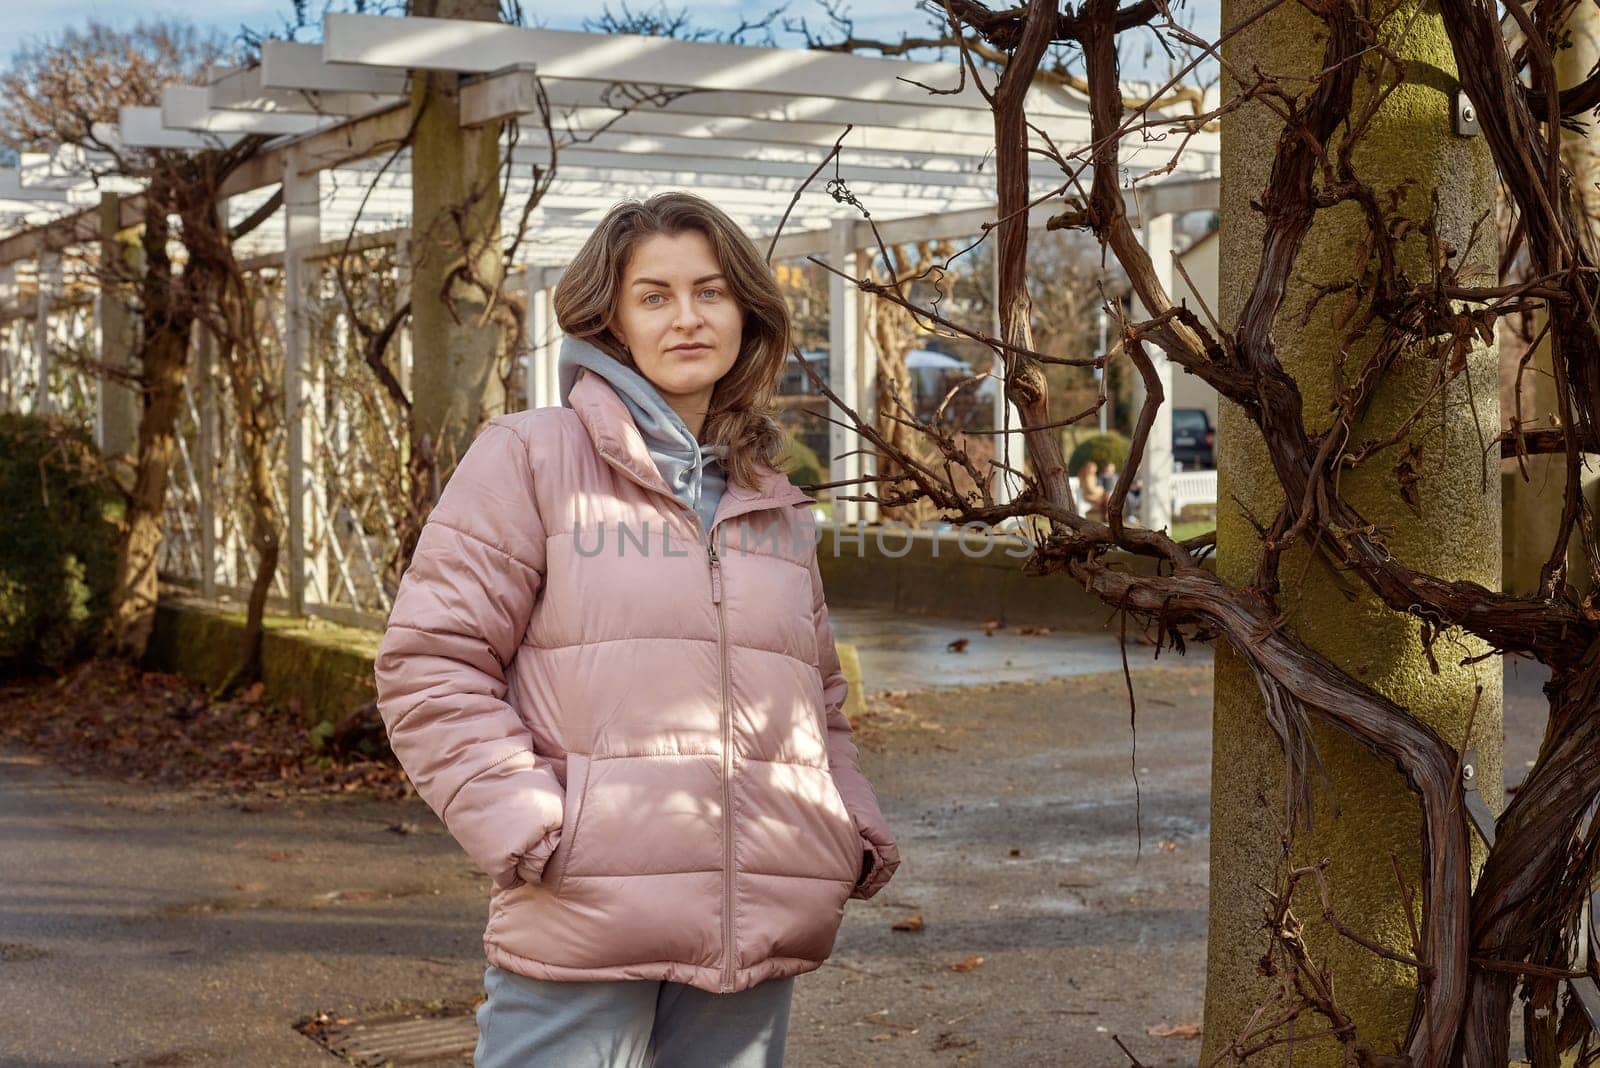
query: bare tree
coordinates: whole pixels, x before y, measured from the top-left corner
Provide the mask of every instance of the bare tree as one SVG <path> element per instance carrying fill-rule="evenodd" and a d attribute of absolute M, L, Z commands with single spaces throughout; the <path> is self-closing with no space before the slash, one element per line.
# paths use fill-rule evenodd
<path fill-rule="evenodd" d="M 1047 0 L 1001 9 L 966 0 L 944 0 L 950 31 L 895 43 L 848 38 L 834 47 L 900 53 L 915 47 L 954 47 L 993 107 L 997 145 L 999 334 L 978 336 L 1004 363 L 1007 392 L 1026 429 L 1025 490 L 1009 504 L 963 498 L 944 473 L 886 438 L 869 416 L 849 413 L 864 439 L 899 462 L 866 499 L 926 498 L 953 522 L 1035 517 L 1048 524 L 1028 570 L 1068 573 L 1161 647 L 1221 638 L 1253 676 L 1285 760 L 1287 841 L 1300 834 L 1313 807 L 1321 739 L 1348 739 L 1393 764 L 1421 805 L 1410 857 L 1396 858 L 1394 896 L 1412 929 L 1400 945 L 1376 940 L 1348 923 L 1324 873 L 1345 864 L 1285 866 L 1265 909 L 1274 992 L 1241 1035 L 1215 1037 L 1218 1063 L 1273 1052 L 1301 1064 L 1307 1044 L 1333 1043 L 1336 1064 L 1477 1066 L 1506 1064 L 1512 996 L 1521 989 L 1534 1064 L 1556 1066 L 1575 1051 L 1592 1060 L 1597 1022 L 1561 983 L 1592 978 L 1587 916 L 1600 840 L 1600 612 L 1573 575 L 1565 545 L 1575 535 L 1584 589 L 1600 574 L 1593 518 L 1578 486 L 1583 454 L 1600 450 L 1600 282 L 1586 213 L 1560 149 L 1562 125 L 1600 105 L 1600 72 L 1563 88 L 1553 69 L 1578 3 L 1504 4 L 1512 44 L 1494 6 L 1480 0 L 1441 0 L 1436 17 L 1414 4 L 1335 0 L 1294 6 L 1322 57 L 1312 72 L 1289 74 L 1253 57 L 1236 58 L 1171 19 L 1166 3 L 1093 0 L 1064 10 Z M 1533 307 L 1547 315 L 1556 391 L 1555 426 L 1485 435 L 1484 479 L 1499 456 L 1546 452 L 1565 457 L 1564 511 L 1536 594 L 1520 596 L 1404 562 L 1353 502 L 1352 486 L 1387 461 L 1391 494 L 1415 510 L 1421 462 L 1444 393 L 1471 397 L 1471 355 L 1494 341 L 1496 322 Z M 1053 428 L 1090 416 L 1094 409 L 1052 417 L 1043 368 L 1083 363 L 1037 343 L 1028 287 L 1028 89 L 1062 49 L 1074 58 L 1093 124 L 1089 146 L 1061 156 L 1065 208 L 1050 225 L 1091 233 L 1123 269 L 1147 316 L 1118 323 L 1119 356 L 1150 388 L 1134 430 L 1129 468 L 1100 523 L 1076 513 Z M 1285 626 L 1284 599 L 1294 593 L 1279 566 L 1293 549 L 1335 589 L 1411 619 L 1431 663 L 1441 636 L 1460 634 L 1465 664 L 1506 652 L 1537 659 L 1549 669 L 1550 720 L 1538 759 L 1497 825 L 1477 884 L 1462 796 L 1461 746 Z M 1179 147 L 1202 126 L 1249 105 L 1276 113 L 1282 132 L 1262 144 L 1264 185 L 1248 191 L 1264 251 L 1239 286 L 1238 314 L 1173 306 L 1127 218 L 1119 178 L 1124 137 L 1165 138 Z M 1164 401 L 1150 356 L 1154 349 L 1215 388 L 1251 431 L 1277 484 L 1278 514 L 1252 516 L 1262 553 L 1241 583 L 1202 567 L 1216 534 L 1181 542 L 1123 520 L 1124 495 Z M 1446 44 L 1515 216 L 1501 263 L 1525 262 L 1522 274 L 1492 279 L 1473 272 L 1495 237 L 1489 211 L 1460 235 L 1444 230 L 1438 204 L 1418 214 L 1399 193 L 1369 184 L 1362 147 L 1396 95 L 1440 68 L 1409 59 L 1410 36 L 1426 31 Z M 1313 959 L 1289 904 L 1297 884 L 1318 883 L 1324 920 L 1335 935 L 1413 975 L 1414 1004 L 1403 1034 L 1362 1033 L 1333 971 Z M 1119 78 L 1119 35 L 1154 32 L 1199 59 L 1222 57 L 1234 90 L 1210 110 L 1161 108 L 1175 85 L 1130 101 Z M 1358 220 L 1354 277 L 1305 281 L 1313 223 L 1336 211 Z M 1338 332 L 1326 366 L 1334 388 L 1289 373 L 1282 346 L 1325 303 Z M 1399 399 L 1411 414 L 1378 436 L 1363 419 L 1380 396 Z M 1158 573 L 1141 577 L 1105 558 L 1109 548 L 1155 560 Z M 1290 17 L 1289 5 L 1249 4 L 1247 24 Z M 879 300 L 910 305 L 893 284 L 850 279 Z M 1329 414 L 1313 418 L 1309 390 L 1334 398 Z M 1306 308 L 1290 305 L 1291 282 L 1313 290 Z M 935 425 L 920 430 L 950 449 Z"/>
<path fill-rule="evenodd" d="M 124 32 L 95 22 L 22 49 L 0 80 L 0 141 L 16 150 L 49 151 L 68 145 L 84 152 L 84 175 L 98 179 L 114 173 L 143 180 L 142 271 L 131 283 L 139 313 L 136 385 L 142 398 L 137 452 L 103 649 L 109 654 L 137 658 L 143 654 L 153 624 L 157 597 L 157 563 L 169 473 L 174 462 L 192 325 L 220 282 L 222 271 L 205 254 L 214 244 L 216 202 L 225 179 L 258 151 L 262 138 L 244 138 L 226 147 L 197 151 L 131 149 L 102 134 L 103 124 L 115 127 L 120 107 L 158 105 L 163 84 L 198 82 L 227 54 L 222 40 L 178 22 L 146 22 Z M 123 263 L 102 263 L 98 268 L 103 286 L 129 284 Z M 188 259 L 180 270 L 170 260 L 169 241 L 185 242 Z M 118 374 L 120 369 L 96 367 L 97 374 Z M 175 233 L 168 219 L 180 219 Z"/>

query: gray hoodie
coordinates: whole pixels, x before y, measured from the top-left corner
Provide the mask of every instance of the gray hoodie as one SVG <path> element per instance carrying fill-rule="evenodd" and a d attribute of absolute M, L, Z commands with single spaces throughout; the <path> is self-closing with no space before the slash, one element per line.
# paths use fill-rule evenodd
<path fill-rule="evenodd" d="M 680 500 L 694 508 L 702 521 L 702 535 L 708 534 L 719 502 L 727 485 L 724 464 L 727 453 L 726 445 L 702 445 L 648 379 L 585 340 L 566 335 L 563 340 L 558 360 L 559 394 L 562 406 L 572 408 L 568 397 L 582 367 L 599 376 L 611 386 L 627 408 L 664 480 Z"/>

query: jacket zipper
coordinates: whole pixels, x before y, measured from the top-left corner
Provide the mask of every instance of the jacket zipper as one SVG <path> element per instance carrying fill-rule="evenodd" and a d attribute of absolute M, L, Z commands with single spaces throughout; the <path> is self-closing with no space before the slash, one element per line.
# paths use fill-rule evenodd
<path fill-rule="evenodd" d="M 715 522 L 705 539 L 712 589 L 712 600 L 717 609 L 719 635 L 718 639 L 721 674 L 721 711 L 723 742 L 722 790 L 723 796 L 724 883 L 723 926 L 725 961 L 721 983 L 721 992 L 731 992 L 736 970 L 733 911 L 734 899 L 732 792 L 731 787 L 733 736 L 731 713 L 728 706 L 729 678 L 727 655 L 726 612 L 723 598 L 721 560 L 714 543 Z M 602 451 L 602 458 L 637 484 L 651 492 L 662 493 L 659 487 L 651 486 L 623 464 Z M 696 511 L 674 495 L 666 494 L 674 504 L 691 515 L 698 531 L 703 525 Z"/>
<path fill-rule="evenodd" d="M 724 869 L 724 942 L 726 959 L 721 990 L 726 993 L 732 989 L 736 967 L 734 932 L 734 862 L 731 776 L 732 772 L 733 732 L 728 700 L 729 687 L 725 606 L 722 587 L 721 562 L 712 537 L 707 538 L 707 548 L 711 574 L 712 598 L 718 613 L 719 653 L 721 672 L 721 709 L 723 733 L 722 804 L 723 811 Z"/>

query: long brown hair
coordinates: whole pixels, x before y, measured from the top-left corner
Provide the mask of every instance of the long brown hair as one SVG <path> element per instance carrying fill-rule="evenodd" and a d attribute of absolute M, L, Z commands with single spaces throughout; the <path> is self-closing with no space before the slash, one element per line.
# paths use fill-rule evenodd
<path fill-rule="evenodd" d="M 639 369 L 609 327 L 615 313 L 625 267 L 634 249 L 647 237 L 697 231 L 709 240 L 732 295 L 745 314 L 739 355 L 730 370 L 716 383 L 701 437 L 702 443 L 728 445 L 727 471 L 731 480 L 751 489 L 758 488 L 758 465 L 774 467 L 785 437 L 776 419 L 774 397 L 791 341 L 791 325 L 787 305 L 769 266 L 746 233 L 722 211 L 706 199 L 687 192 L 670 191 L 639 201 L 618 202 L 603 218 L 562 275 L 552 293 L 553 311 L 564 333 L 587 341 L 635 371 Z"/>

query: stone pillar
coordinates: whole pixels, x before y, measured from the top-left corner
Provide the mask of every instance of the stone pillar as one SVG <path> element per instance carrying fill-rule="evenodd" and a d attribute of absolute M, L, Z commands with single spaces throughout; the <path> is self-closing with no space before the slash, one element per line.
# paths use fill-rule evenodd
<path fill-rule="evenodd" d="M 1262 886 L 1278 885 L 1284 760 L 1264 716 L 1259 688 L 1236 652 L 1219 642 L 1215 672 L 1209 932 L 1203 1064 L 1235 1039 L 1272 990 L 1257 968 L 1267 946 Z M 1461 667 L 1484 644 L 1452 631 L 1434 645 L 1440 674 L 1431 671 L 1415 618 L 1387 610 L 1361 583 L 1310 560 L 1302 542 L 1282 559 L 1284 626 L 1355 676 L 1411 711 L 1453 744 L 1471 744 L 1480 752 L 1479 788 L 1493 805 L 1501 798 L 1501 671 L 1498 659 Z M 1438 575 L 1498 587 L 1500 562 L 1499 485 L 1492 463 L 1486 476 L 1468 388 L 1485 428 L 1497 426 L 1496 355 L 1480 345 L 1469 356 L 1469 375 L 1456 379 L 1429 412 L 1445 424 L 1421 436 L 1419 515 L 1399 499 L 1393 460 L 1377 460 L 1341 477 L 1341 492 L 1379 530 L 1396 559 Z M 1451 124 L 1452 53 L 1435 7 L 1403 2 L 1389 15 L 1383 31 L 1394 41 L 1410 25 L 1398 50 L 1415 80 L 1390 94 L 1354 155 L 1355 168 L 1385 205 L 1394 194 L 1412 219 L 1422 219 L 1437 195 L 1440 236 L 1493 276 L 1497 251 L 1492 240 L 1467 250 L 1469 231 L 1493 209 L 1496 176 L 1482 137 L 1457 137 Z M 1420 807 L 1394 767 L 1333 730 L 1312 732 L 1332 785 L 1317 791 L 1313 832 L 1300 834 L 1293 849 L 1298 864 L 1327 859 L 1333 907 L 1343 924 L 1398 951 L 1410 952 L 1410 935 L 1390 857 L 1394 853 L 1409 887 L 1419 886 Z M 1353 204 L 1322 212 L 1303 245 L 1275 331 L 1281 359 L 1300 386 L 1311 431 L 1328 425 L 1338 300 L 1323 300 L 1304 327 L 1300 323 L 1314 284 L 1358 272 L 1365 224 Z M 1260 262 L 1265 220 L 1250 204 L 1262 197 L 1282 126 L 1271 109 L 1255 102 L 1223 118 L 1220 318 L 1235 324 Z M 1334 975 L 1339 1003 L 1372 1049 L 1388 1054 L 1405 1035 L 1417 974 L 1336 934 L 1322 919 L 1314 888 L 1303 886 L 1297 904 L 1313 957 Z M 1261 549 L 1248 515 L 1270 520 L 1283 501 L 1259 433 L 1236 406 L 1223 401 L 1220 414 L 1218 572 L 1230 584 L 1248 583 Z M 1278 7 L 1227 43 L 1225 70 L 1309 76 L 1322 70 L 1323 27 L 1299 8 Z M 1421 358 L 1394 371 L 1354 438 L 1384 438 L 1425 394 L 1435 364 Z M 1399 249 L 1402 266 L 1414 279 L 1428 276 L 1427 247 L 1418 227 Z M 1295 1066 L 1342 1065 L 1335 1043 L 1295 1043 Z M 1261 13 L 1271 0 L 1225 0 L 1222 23 L 1233 27 Z M 1286 1063 L 1281 1047 L 1251 1060 L 1266 1065 Z M 1374 338 L 1348 358 L 1359 367 Z M 1474 714 L 1474 683 L 1485 687 Z M 1357 94 L 1375 91 L 1364 79 Z"/>
<path fill-rule="evenodd" d="M 488 289 L 496 287 L 503 271 L 500 232 L 500 124 L 466 130 L 460 125 L 459 73 L 417 70 L 412 76 L 412 109 L 417 118 L 411 154 L 412 175 L 413 291 L 412 447 L 414 456 L 425 437 L 437 459 L 441 481 L 455 466 L 485 420 L 506 411 L 506 395 L 500 376 L 506 341 L 504 329 L 484 315 Z M 408 14 L 498 22 L 498 0 L 410 0 Z M 482 285 L 453 281 L 446 296 L 446 282 L 465 263 Z"/>

